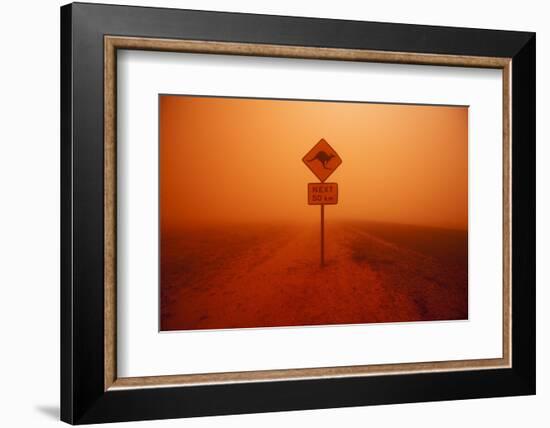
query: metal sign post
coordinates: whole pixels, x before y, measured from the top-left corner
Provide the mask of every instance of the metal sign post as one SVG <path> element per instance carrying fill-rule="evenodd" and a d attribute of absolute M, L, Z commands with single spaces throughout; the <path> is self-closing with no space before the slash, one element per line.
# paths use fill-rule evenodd
<path fill-rule="evenodd" d="M 324 259 L 324 204 L 320 205 L 321 210 L 321 214 L 320 229 L 321 227 L 320 234 L 320 263 L 323 268 L 325 264 Z"/>
<path fill-rule="evenodd" d="M 324 249 L 325 245 L 324 220 L 325 215 L 324 208 L 325 205 L 332 205 L 338 203 L 338 183 L 325 183 L 326 180 L 342 162 L 342 160 L 333 148 L 322 138 L 302 159 L 305 164 L 316 176 L 320 181 L 320 183 L 308 183 L 308 205 L 320 205 L 321 210 L 320 227 L 320 261 L 321 267 L 325 267 L 325 253 Z"/>

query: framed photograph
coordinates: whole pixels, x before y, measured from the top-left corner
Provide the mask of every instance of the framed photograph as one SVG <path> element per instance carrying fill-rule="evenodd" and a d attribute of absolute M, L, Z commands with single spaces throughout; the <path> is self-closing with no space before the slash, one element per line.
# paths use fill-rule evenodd
<path fill-rule="evenodd" d="M 61 419 L 75 424 L 535 394 L 535 37 L 534 33 L 75 3 L 61 8 L 61 250 Z"/>

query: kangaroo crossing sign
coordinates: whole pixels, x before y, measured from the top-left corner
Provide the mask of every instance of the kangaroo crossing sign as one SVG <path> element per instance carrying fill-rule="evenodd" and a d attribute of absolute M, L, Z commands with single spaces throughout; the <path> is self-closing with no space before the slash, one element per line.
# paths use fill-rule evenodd
<path fill-rule="evenodd" d="M 302 159 L 306 165 L 315 175 L 323 183 L 338 167 L 342 162 L 342 160 L 333 148 L 322 138 Z"/>
<path fill-rule="evenodd" d="M 342 160 L 333 148 L 322 138 L 302 159 L 305 164 L 315 175 L 320 181 L 320 183 L 308 183 L 308 204 L 313 205 L 320 205 L 321 212 L 320 231 L 320 261 L 321 267 L 325 267 L 324 241 L 325 243 L 324 222 L 324 209 L 325 205 L 334 205 L 338 203 L 338 183 L 325 183 L 326 179 L 335 171 L 342 162 Z"/>

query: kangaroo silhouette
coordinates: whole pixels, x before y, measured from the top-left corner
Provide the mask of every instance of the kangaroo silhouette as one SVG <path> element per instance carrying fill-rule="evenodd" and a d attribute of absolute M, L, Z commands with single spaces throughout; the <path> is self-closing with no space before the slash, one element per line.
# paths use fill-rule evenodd
<path fill-rule="evenodd" d="M 336 155 L 332 154 L 329 154 L 324 151 L 320 150 L 312 159 L 307 160 L 308 162 L 312 162 L 316 160 L 318 160 L 322 165 L 325 169 L 331 169 L 326 166 L 329 161 Z"/>

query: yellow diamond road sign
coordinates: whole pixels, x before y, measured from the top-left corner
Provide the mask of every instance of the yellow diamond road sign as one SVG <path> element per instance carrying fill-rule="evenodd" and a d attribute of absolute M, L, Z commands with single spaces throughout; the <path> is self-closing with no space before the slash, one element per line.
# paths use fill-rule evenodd
<path fill-rule="evenodd" d="M 337 168 L 342 162 L 342 160 L 333 148 L 322 138 L 303 158 L 302 160 L 321 182 L 324 182 Z"/>

